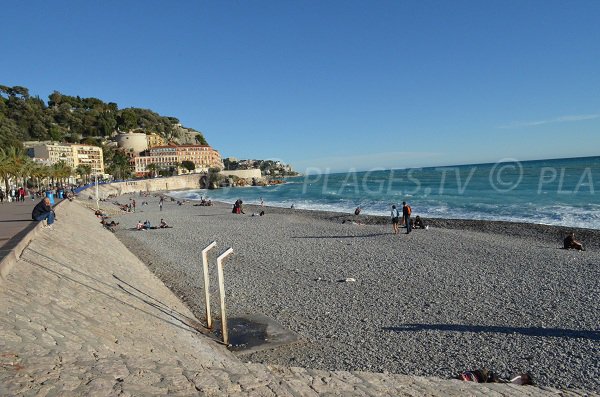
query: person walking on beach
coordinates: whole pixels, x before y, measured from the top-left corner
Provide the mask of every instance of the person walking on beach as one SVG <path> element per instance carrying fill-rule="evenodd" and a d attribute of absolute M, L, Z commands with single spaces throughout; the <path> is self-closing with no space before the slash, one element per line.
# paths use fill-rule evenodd
<path fill-rule="evenodd" d="M 135 199 L 133 199 L 131 205 L 132 203 L 132 209 L 135 214 L 136 205 L 136 203 Z"/>
<path fill-rule="evenodd" d="M 398 234 L 399 230 L 398 227 L 399 219 L 400 215 L 398 210 L 395 205 L 392 205 L 391 214 L 392 225 L 393 227 L 393 232 L 394 234 Z"/>
<path fill-rule="evenodd" d="M 161 196 L 159 202 L 159 209 L 161 212 L 163 208 L 163 204 L 164 200 L 163 196 Z"/>
<path fill-rule="evenodd" d="M 411 232 L 411 228 L 410 217 L 412 211 L 410 206 L 405 202 L 403 202 L 403 206 L 402 210 L 404 222 L 406 226 L 407 230 L 406 234 L 408 234 Z"/>

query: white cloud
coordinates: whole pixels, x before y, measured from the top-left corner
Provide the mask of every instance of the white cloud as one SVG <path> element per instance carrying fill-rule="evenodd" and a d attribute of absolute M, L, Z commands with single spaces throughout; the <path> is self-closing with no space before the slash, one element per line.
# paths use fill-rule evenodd
<path fill-rule="evenodd" d="M 573 122 L 596 119 L 600 117 L 600 114 L 589 114 L 587 115 L 574 115 L 562 116 L 557 118 L 545 120 L 524 122 L 514 122 L 508 125 L 498 127 L 500 128 L 514 128 L 536 126 L 548 124 L 568 122 Z"/>

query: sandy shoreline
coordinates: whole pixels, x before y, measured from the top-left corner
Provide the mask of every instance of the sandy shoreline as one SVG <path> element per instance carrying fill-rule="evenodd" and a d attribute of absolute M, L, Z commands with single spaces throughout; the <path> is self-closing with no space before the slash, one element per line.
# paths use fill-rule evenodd
<path fill-rule="evenodd" d="M 261 210 L 256 206 L 245 206 L 246 215 L 231 214 L 230 205 L 218 204 L 212 207 L 179 206 L 166 200 L 163 212 L 159 211 L 156 197 L 123 196 L 118 199 L 122 202 L 134 197 L 138 203 L 138 213 L 113 216 L 121 224 L 115 234 L 202 318 L 202 279 L 198 269 L 201 249 L 214 239 L 219 243 L 218 253 L 231 245 L 235 253 L 227 262 L 227 302 L 231 314 L 263 313 L 302 336 L 301 343 L 243 356 L 251 361 L 325 369 L 348 370 L 360 369 L 395 373 L 449 377 L 463 370 L 486 367 L 506 376 L 529 371 L 540 384 L 561 387 L 572 386 L 600 391 L 600 283 L 599 230 L 578 229 L 576 233 L 589 249 L 585 252 L 560 250 L 565 233 L 572 228 L 502 222 L 447 220 L 427 220 L 431 230 L 417 230 L 409 235 L 393 235 L 387 217 L 379 217 L 265 207 L 265 217 L 251 217 L 251 213 Z M 156 225 L 162 217 L 175 228 L 142 232 L 129 230 L 137 221 L 148 219 Z M 364 224 L 342 224 L 342 220 L 356 220 Z M 352 277 L 356 282 L 337 282 Z M 146 199 L 149 206 L 139 206 Z"/>

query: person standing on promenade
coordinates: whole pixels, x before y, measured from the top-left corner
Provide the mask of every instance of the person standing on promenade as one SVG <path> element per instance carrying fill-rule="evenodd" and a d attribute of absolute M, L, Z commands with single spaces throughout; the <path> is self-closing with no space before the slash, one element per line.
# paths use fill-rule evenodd
<path fill-rule="evenodd" d="M 32 212 L 32 219 L 38 221 L 47 220 L 47 225 L 50 226 L 54 223 L 54 218 L 55 218 L 49 198 L 46 197 L 40 201 L 34 208 Z"/>
<path fill-rule="evenodd" d="M 393 227 L 393 232 L 394 234 L 398 234 L 399 230 L 398 227 L 399 219 L 400 215 L 398 210 L 395 205 L 392 205 L 391 214 L 392 225 Z"/>
<path fill-rule="evenodd" d="M 404 222 L 406 226 L 407 230 L 406 234 L 409 234 L 411 231 L 410 216 L 412 211 L 410 206 L 405 202 L 403 202 L 403 207 L 402 209 Z"/>
<path fill-rule="evenodd" d="M 4 198 L 4 193 L 2 189 L 0 187 L 0 203 L 3 204 Z"/>

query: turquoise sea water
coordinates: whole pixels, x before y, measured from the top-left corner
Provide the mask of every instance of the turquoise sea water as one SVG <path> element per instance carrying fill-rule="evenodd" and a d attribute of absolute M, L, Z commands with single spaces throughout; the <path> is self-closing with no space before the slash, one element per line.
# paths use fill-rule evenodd
<path fill-rule="evenodd" d="M 353 212 L 358 205 L 365 214 L 388 216 L 391 205 L 407 201 L 413 209 L 413 214 L 427 217 L 515 221 L 600 229 L 600 157 L 525 161 L 506 161 L 498 163 L 396 170 L 382 170 L 301 176 L 287 179 L 287 184 L 265 187 L 226 188 L 215 190 L 195 190 L 175 193 L 176 197 L 198 200 L 202 197 L 231 203 L 240 198 L 247 204 L 259 204 L 262 198 L 267 206 L 289 207 L 293 204 L 295 208 L 344 212 Z"/>

